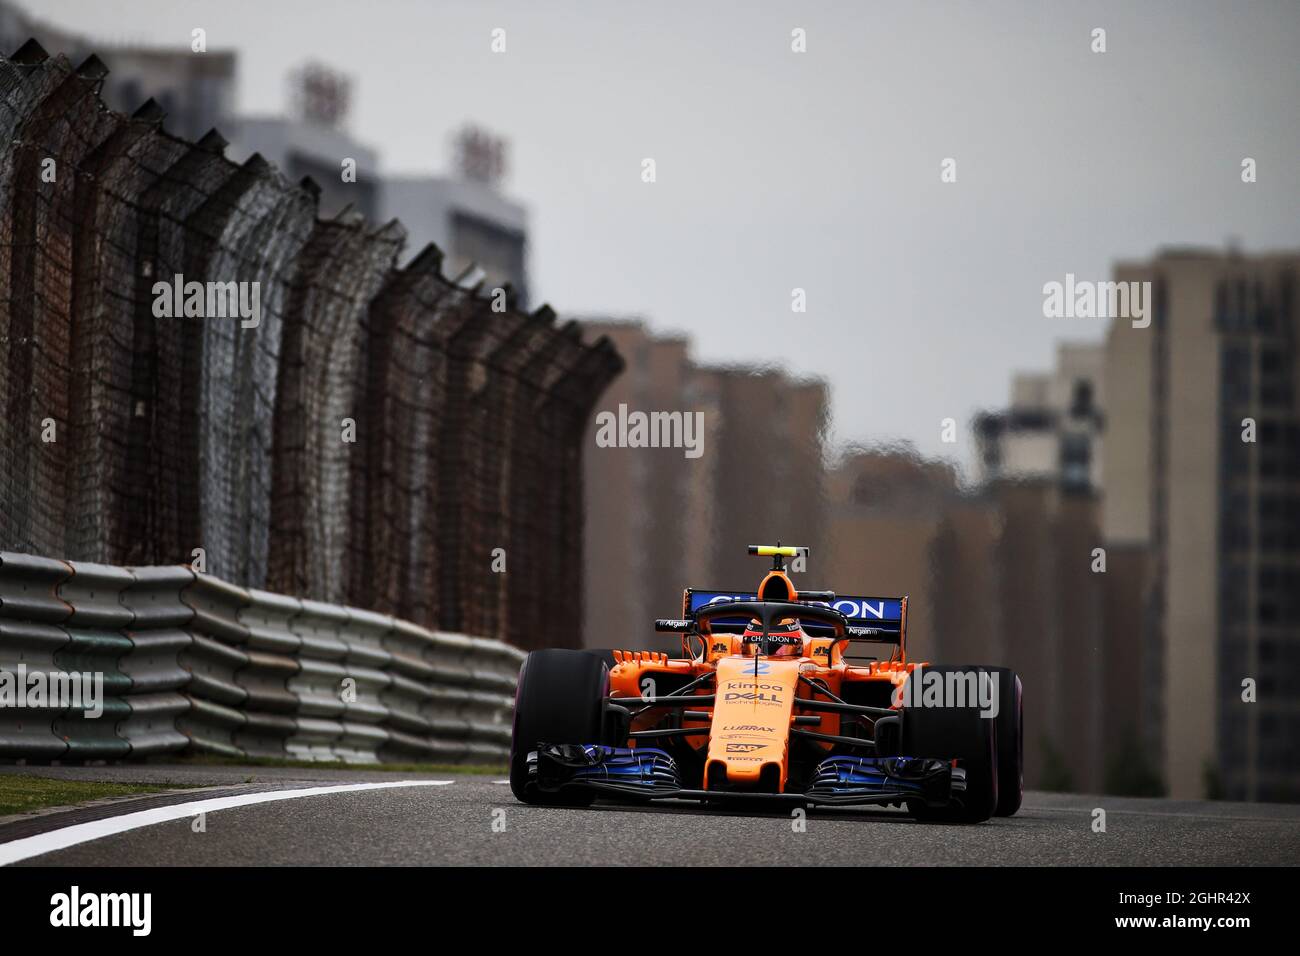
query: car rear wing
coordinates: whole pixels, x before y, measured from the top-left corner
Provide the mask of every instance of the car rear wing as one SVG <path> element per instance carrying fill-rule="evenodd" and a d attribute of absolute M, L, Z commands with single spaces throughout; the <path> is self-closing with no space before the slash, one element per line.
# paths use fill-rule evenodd
<path fill-rule="evenodd" d="M 800 603 L 829 607 L 843 614 L 854 627 L 859 629 L 854 635 L 854 639 L 903 646 L 905 642 L 908 597 L 870 597 L 835 594 L 831 592 L 800 592 Z M 702 606 L 720 603 L 758 600 L 755 592 L 720 591 L 688 588 L 683 593 L 683 615 L 688 618 Z M 715 618 L 712 625 L 716 630 L 720 626 L 742 627 L 749 622 L 743 617 L 731 618 Z M 810 622 L 803 627 L 810 634 L 830 634 L 833 630 L 827 626 Z"/>

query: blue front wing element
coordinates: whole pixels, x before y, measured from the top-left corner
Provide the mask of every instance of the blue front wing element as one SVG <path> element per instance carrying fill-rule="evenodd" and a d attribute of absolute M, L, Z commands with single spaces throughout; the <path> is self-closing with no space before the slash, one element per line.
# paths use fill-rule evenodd
<path fill-rule="evenodd" d="M 655 799 L 673 797 L 700 799 L 748 797 L 791 800 L 822 804 L 867 804 L 919 799 L 940 806 L 965 790 L 965 771 L 944 760 L 930 758 L 831 756 L 818 763 L 807 791 L 772 794 L 727 792 L 723 794 L 683 788 L 676 762 L 664 751 L 653 748 L 623 748 L 598 745 L 564 745 L 542 744 L 528 756 L 529 775 L 540 789 L 550 792 L 571 787 L 583 787 L 626 798 Z"/>
<path fill-rule="evenodd" d="M 538 785 L 545 791 L 573 785 L 585 785 L 642 796 L 670 795 L 681 789 L 681 781 L 675 761 L 664 751 L 653 748 L 621 748 L 596 745 L 554 745 L 540 744 L 538 751 L 529 755 L 530 776 L 535 772 Z"/>
<path fill-rule="evenodd" d="M 939 759 L 895 756 L 885 757 L 832 756 L 822 761 L 817 767 L 807 794 L 829 803 L 857 803 L 869 796 L 901 798 L 912 797 L 939 804 L 947 802 L 951 795 L 965 791 L 965 771 Z"/>

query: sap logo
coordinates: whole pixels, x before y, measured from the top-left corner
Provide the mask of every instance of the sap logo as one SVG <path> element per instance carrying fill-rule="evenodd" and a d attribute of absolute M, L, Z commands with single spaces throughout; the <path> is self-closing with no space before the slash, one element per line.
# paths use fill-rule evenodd
<path fill-rule="evenodd" d="M 757 692 L 728 692 L 725 696 L 725 701 L 742 700 L 777 704 L 781 702 L 779 696 L 775 694 Z"/>
<path fill-rule="evenodd" d="M 766 745 L 760 744 L 732 744 L 730 743 L 726 745 L 726 753 L 749 753 L 755 750 L 760 749 Z"/>

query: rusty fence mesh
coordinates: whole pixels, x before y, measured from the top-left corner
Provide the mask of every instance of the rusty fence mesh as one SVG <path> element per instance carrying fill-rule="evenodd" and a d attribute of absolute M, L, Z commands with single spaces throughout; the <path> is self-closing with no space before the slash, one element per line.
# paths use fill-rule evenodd
<path fill-rule="evenodd" d="M 208 571 L 240 584 L 382 611 L 440 629 L 507 638 L 521 647 L 578 646 L 581 615 L 581 441 L 592 406 L 623 363 L 607 340 L 585 346 L 572 322 L 558 327 L 550 308 L 521 313 L 510 291 L 460 287 L 442 275 L 442 252 L 431 246 L 397 270 L 406 232 L 397 221 L 375 227 L 350 210 L 321 221 L 315 183 L 291 183 L 258 155 L 235 165 L 216 130 L 191 143 L 165 131 L 162 111 L 150 100 L 129 117 L 107 110 L 99 95 L 106 71 L 95 56 L 76 66 L 30 42 L 0 63 L 0 478 L 0 549 L 119 565 L 191 563 L 201 557 Z"/>

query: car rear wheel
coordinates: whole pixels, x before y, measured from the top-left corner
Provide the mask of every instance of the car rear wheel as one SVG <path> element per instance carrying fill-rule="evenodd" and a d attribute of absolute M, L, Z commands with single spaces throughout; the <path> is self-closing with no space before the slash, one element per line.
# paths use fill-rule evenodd
<path fill-rule="evenodd" d="M 1023 793 L 1023 692 L 1021 680 L 1010 668 L 988 666 L 987 671 L 997 674 L 999 712 L 997 717 L 998 797 L 996 816 L 1013 816 L 1021 806 Z"/>
<path fill-rule="evenodd" d="M 582 650 L 546 649 L 530 652 L 521 668 L 516 695 L 510 761 L 510 785 L 515 796 L 527 804 L 581 806 L 590 804 L 595 797 L 591 792 L 579 790 L 544 792 L 528 781 L 527 756 L 542 742 L 550 744 L 602 744 L 603 699 L 608 693 L 608 669 L 601 659 Z"/>
<path fill-rule="evenodd" d="M 966 702 L 969 706 L 956 706 L 954 701 L 943 700 L 937 705 L 925 703 L 922 686 L 915 685 L 904 690 L 900 750 L 903 755 L 951 760 L 955 758 L 966 772 L 966 789 L 945 806 L 934 807 L 919 800 L 907 801 L 908 810 L 915 819 L 930 822 L 977 823 L 990 819 L 998 805 L 997 741 L 996 719 L 981 717 L 978 701 Z M 953 673 L 965 676 L 980 669 L 945 666 L 924 667 L 925 682 L 941 679 L 948 685 L 945 674 Z M 920 670 L 908 676 L 909 685 Z"/>

